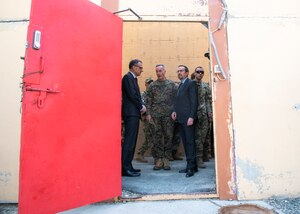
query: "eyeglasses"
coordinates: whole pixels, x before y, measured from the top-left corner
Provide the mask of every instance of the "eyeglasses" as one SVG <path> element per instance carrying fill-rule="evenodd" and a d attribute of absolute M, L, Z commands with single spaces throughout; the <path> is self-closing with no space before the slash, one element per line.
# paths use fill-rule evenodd
<path fill-rule="evenodd" d="M 142 66 L 135 65 L 133 66 L 140 68 L 138 69 L 143 69 L 143 67 Z"/>
<path fill-rule="evenodd" d="M 186 70 L 183 69 L 181 70 L 176 71 L 179 73 L 180 72 L 184 72 Z"/>
<path fill-rule="evenodd" d="M 194 71 L 199 74 L 204 74 L 204 71 Z"/>

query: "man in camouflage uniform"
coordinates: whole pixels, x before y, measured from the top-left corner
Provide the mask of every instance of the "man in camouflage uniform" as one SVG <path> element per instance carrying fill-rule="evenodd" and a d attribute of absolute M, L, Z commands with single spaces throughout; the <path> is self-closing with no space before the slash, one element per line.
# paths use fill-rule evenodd
<path fill-rule="evenodd" d="M 195 68 L 195 80 L 197 84 L 198 88 L 198 102 L 197 113 L 196 134 L 196 150 L 197 166 L 200 168 L 204 168 L 206 167 L 204 163 L 203 162 L 203 154 L 208 152 L 208 148 L 206 146 L 205 149 L 207 151 L 204 151 L 204 147 L 208 133 L 209 129 L 209 121 L 211 120 L 212 116 L 212 101 L 211 90 L 208 84 L 208 83 L 203 82 L 202 79 L 204 75 L 204 69 L 200 66 Z"/>
<path fill-rule="evenodd" d="M 155 133 L 155 138 L 153 147 L 152 152 L 155 162 L 154 170 L 161 170 L 159 169 L 171 170 L 169 160 L 172 156 L 172 140 L 173 134 L 174 122 L 170 116 L 173 110 L 173 105 L 175 97 L 177 92 L 177 88 L 174 82 L 170 80 L 167 80 L 165 76 L 166 72 L 164 64 L 156 65 L 156 70 L 157 80 L 152 83 L 147 91 L 145 102 L 148 112 L 146 117 L 149 122 L 152 118 L 156 126 Z"/>
<path fill-rule="evenodd" d="M 140 162 L 146 163 L 148 162 L 144 157 L 144 155 L 148 149 L 153 147 L 153 143 L 155 132 L 155 125 L 152 119 L 148 122 L 146 119 L 146 115 L 148 114 L 147 111 L 145 115 L 142 115 L 142 121 L 143 125 L 144 137 L 145 137 L 144 142 L 138 151 L 136 160 Z M 142 98 L 145 104 L 145 98 L 147 93 L 147 89 L 148 89 L 150 85 L 153 81 L 151 78 L 147 78 L 145 81 L 145 85 L 146 89 L 141 95 Z"/>

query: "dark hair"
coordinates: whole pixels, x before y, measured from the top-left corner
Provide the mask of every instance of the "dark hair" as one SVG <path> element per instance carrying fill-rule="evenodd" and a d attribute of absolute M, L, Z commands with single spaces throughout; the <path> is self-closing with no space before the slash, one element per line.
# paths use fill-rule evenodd
<path fill-rule="evenodd" d="M 204 73 L 204 68 L 200 66 L 199 66 L 195 68 L 195 73 L 198 67 L 199 68 L 203 70 L 203 71 L 200 72 L 203 73 Z M 197 73 L 198 73 L 198 72 L 197 71 Z"/>
<path fill-rule="evenodd" d="M 137 63 L 142 63 L 142 61 L 138 59 L 134 59 L 130 61 L 129 64 L 129 68 L 130 70 L 133 66 L 139 64 Z"/>
<path fill-rule="evenodd" d="M 185 71 L 185 72 L 189 72 L 189 70 L 187 66 L 183 65 L 178 65 L 178 67 L 184 67 Z"/>

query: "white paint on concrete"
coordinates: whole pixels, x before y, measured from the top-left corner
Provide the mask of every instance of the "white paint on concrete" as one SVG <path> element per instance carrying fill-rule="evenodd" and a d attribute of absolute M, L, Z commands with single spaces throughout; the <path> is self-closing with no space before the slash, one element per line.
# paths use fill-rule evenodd
<path fill-rule="evenodd" d="M 1 101 L 0 122 L 0 188 L 0 201 L 17 202 L 18 194 L 19 172 L 19 157 L 21 116 L 20 112 L 21 102 L 21 91 L 20 84 L 22 81 L 21 77 L 23 73 L 23 60 L 20 59 L 20 56 L 24 56 L 25 50 L 26 33 L 28 22 L 19 22 L 17 23 L 0 23 L 0 45 L 1 49 L 0 54 L 0 73 L 1 77 L 0 84 L 0 97 Z"/>
<path fill-rule="evenodd" d="M 277 0 L 268 7 L 265 2 L 253 2 L 253 7 L 249 1 L 243 2 L 228 0 L 230 17 L 228 23 L 228 35 L 229 59 L 231 74 L 232 100 L 235 136 L 238 196 L 239 199 L 252 199 L 267 198 L 275 195 L 279 196 L 294 197 L 300 195 L 300 185 L 296 181 L 300 179 L 300 159 L 299 155 L 300 151 L 300 115 L 295 106 L 299 101 L 300 81 L 299 70 L 300 64 L 299 57 L 300 44 L 297 40 L 300 36 L 300 19 L 293 17 L 294 8 L 291 8 L 295 1 L 291 0 L 279 5 Z M 279 17 L 284 14 L 290 17 Z M 247 17 L 250 13 L 254 17 Z M 272 15 L 270 11 L 273 7 Z"/>
<path fill-rule="evenodd" d="M 0 5 L 0 21 L 5 20 L 17 20 L 28 19 L 30 10 L 31 0 L 24 0 L 20 1 L 16 0 L 1 0 Z"/>

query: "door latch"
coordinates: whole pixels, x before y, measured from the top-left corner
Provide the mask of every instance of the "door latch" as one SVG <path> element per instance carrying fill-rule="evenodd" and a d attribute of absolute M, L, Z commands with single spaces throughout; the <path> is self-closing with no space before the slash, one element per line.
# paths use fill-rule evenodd
<path fill-rule="evenodd" d="M 41 92 L 40 93 L 40 94 L 37 99 L 37 104 L 38 108 L 42 108 L 44 107 L 44 103 L 47 95 L 47 93 L 59 93 L 60 91 L 47 88 L 35 88 L 30 86 L 26 86 L 25 89 L 27 91 Z"/>
<path fill-rule="evenodd" d="M 33 47 L 35 50 L 39 50 L 41 47 L 41 31 L 37 30 L 35 31 L 34 32 Z"/>

